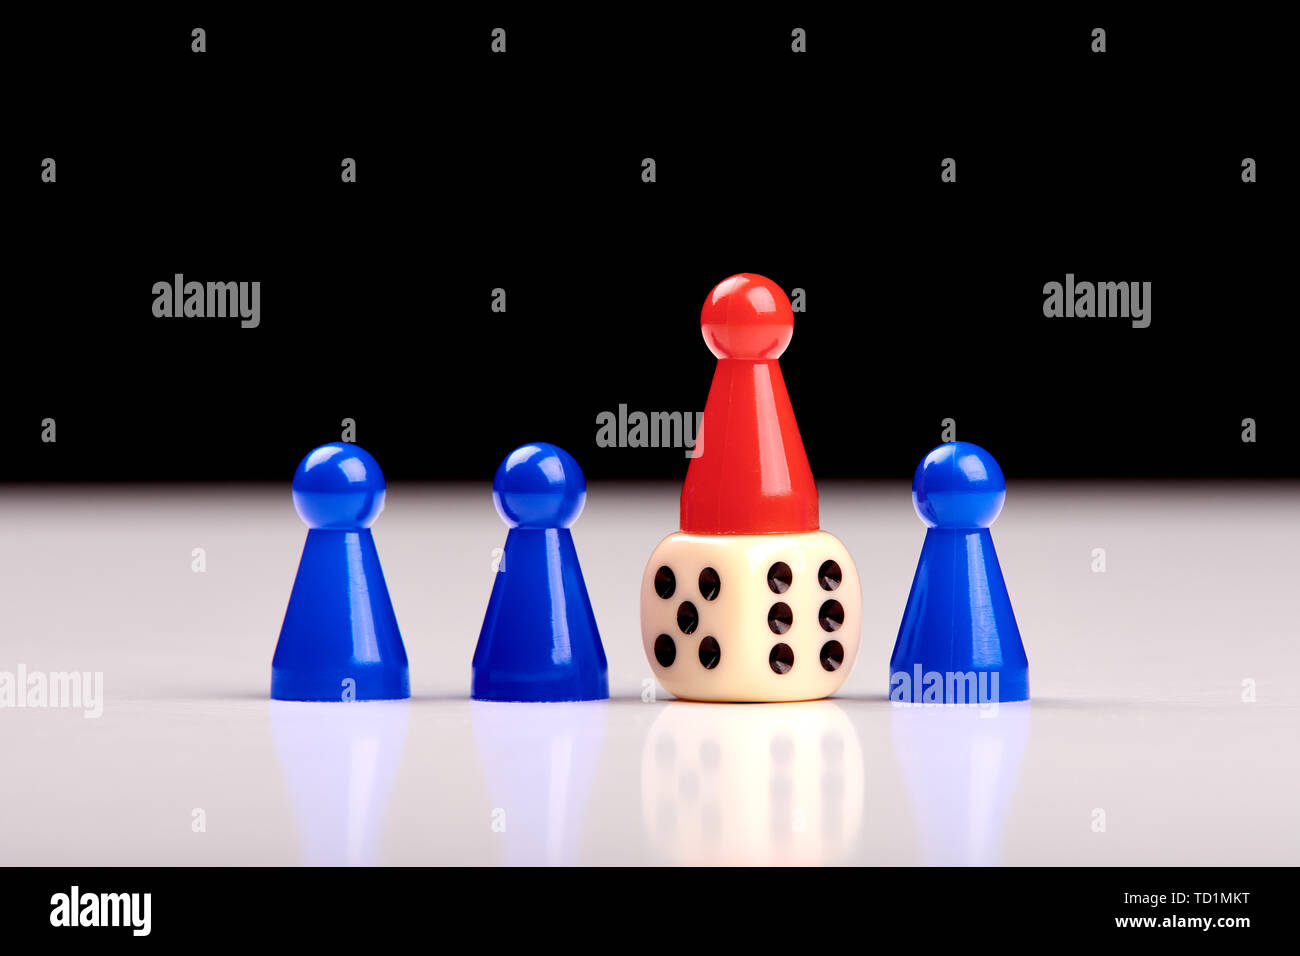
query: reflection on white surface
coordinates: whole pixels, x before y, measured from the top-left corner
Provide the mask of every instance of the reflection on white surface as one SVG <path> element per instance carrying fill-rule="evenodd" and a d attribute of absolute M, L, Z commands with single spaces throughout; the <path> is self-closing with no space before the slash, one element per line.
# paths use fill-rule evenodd
<path fill-rule="evenodd" d="M 303 846 L 303 861 L 309 865 L 374 865 L 396 774 L 403 753 L 409 720 L 410 701 L 385 701 L 342 703 L 298 702 L 271 700 L 270 705 L 272 735 L 289 790 Z"/>
<path fill-rule="evenodd" d="M 1005 821 L 1021 767 L 1029 726 L 1029 701 L 990 706 L 892 703 L 890 719 L 892 739 L 921 835 L 923 863 L 937 865 L 993 865 L 1001 863 Z"/>
<path fill-rule="evenodd" d="M 606 701 L 530 703 L 470 702 L 474 742 L 492 799 L 491 825 L 503 844 L 505 863 L 513 865 L 568 865 L 577 863 L 581 831 L 606 734 L 608 705 Z"/>
<path fill-rule="evenodd" d="M 643 825 L 650 840 L 675 864 L 832 864 L 849 852 L 862 824 L 866 778 L 860 744 L 850 719 L 832 700 L 810 702 L 770 704 L 710 704 L 676 701 L 667 703 L 649 731 L 642 753 L 641 784 Z"/>

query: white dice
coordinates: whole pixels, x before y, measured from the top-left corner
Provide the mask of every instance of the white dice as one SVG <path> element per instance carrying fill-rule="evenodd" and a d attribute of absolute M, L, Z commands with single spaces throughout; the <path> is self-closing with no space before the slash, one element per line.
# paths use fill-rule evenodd
<path fill-rule="evenodd" d="M 662 541 L 651 556 L 641 586 L 641 620 L 643 645 L 655 676 L 668 692 L 679 698 L 704 701 L 765 702 L 819 699 L 835 692 L 847 678 L 858 654 L 861 622 L 861 588 L 856 568 L 844 545 L 833 535 L 821 530 L 803 533 L 760 535 L 708 535 L 676 533 Z"/>

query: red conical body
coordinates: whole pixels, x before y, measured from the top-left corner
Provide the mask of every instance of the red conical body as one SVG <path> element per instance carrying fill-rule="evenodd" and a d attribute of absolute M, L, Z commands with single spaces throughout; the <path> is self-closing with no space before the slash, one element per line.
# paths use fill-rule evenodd
<path fill-rule="evenodd" d="M 689 467 L 681 498 L 681 527 L 684 532 L 706 534 L 758 534 L 807 532 L 819 529 L 817 492 L 778 361 L 793 332 L 793 314 L 788 298 L 778 285 L 761 276 L 740 273 L 719 284 L 706 300 L 701 315 L 702 334 L 718 361 L 703 416 L 694 457 Z"/>

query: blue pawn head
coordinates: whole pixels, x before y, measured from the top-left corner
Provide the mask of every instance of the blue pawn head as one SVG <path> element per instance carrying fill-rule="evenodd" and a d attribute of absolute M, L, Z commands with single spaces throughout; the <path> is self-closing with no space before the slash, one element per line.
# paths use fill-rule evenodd
<path fill-rule="evenodd" d="M 968 529 L 989 527 L 1001 511 L 1005 498 L 1005 479 L 997 462 L 988 451 L 972 443 L 958 441 L 940 445 L 927 454 L 915 471 L 912 486 L 912 495 L 915 509 L 924 523 L 931 528 Z"/>
<path fill-rule="evenodd" d="M 386 484 L 382 471 L 374 458 L 360 447 L 349 443 L 332 443 L 315 448 L 299 464 L 292 480 L 293 501 L 298 514 L 310 529 L 359 530 L 369 528 L 384 507 Z"/>
<path fill-rule="evenodd" d="M 512 528 L 566 528 L 572 525 L 582 511 L 586 497 L 586 485 L 583 473 L 573 457 L 555 445 L 540 442 L 523 445 L 511 452 L 497 469 L 493 483 L 493 498 L 496 509 L 504 521 Z"/>

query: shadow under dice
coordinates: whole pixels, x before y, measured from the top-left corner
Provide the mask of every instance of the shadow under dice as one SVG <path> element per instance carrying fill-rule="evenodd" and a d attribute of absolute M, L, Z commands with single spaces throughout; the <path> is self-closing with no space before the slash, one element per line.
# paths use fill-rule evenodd
<path fill-rule="evenodd" d="M 828 531 L 766 535 L 708 535 L 677 533 L 661 542 L 648 563 L 641 589 L 642 638 L 654 674 L 664 688 L 678 698 L 707 701 L 759 702 L 819 699 L 835 692 L 850 673 L 860 645 L 861 591 L 856 569 L 844 545 Z"/>

